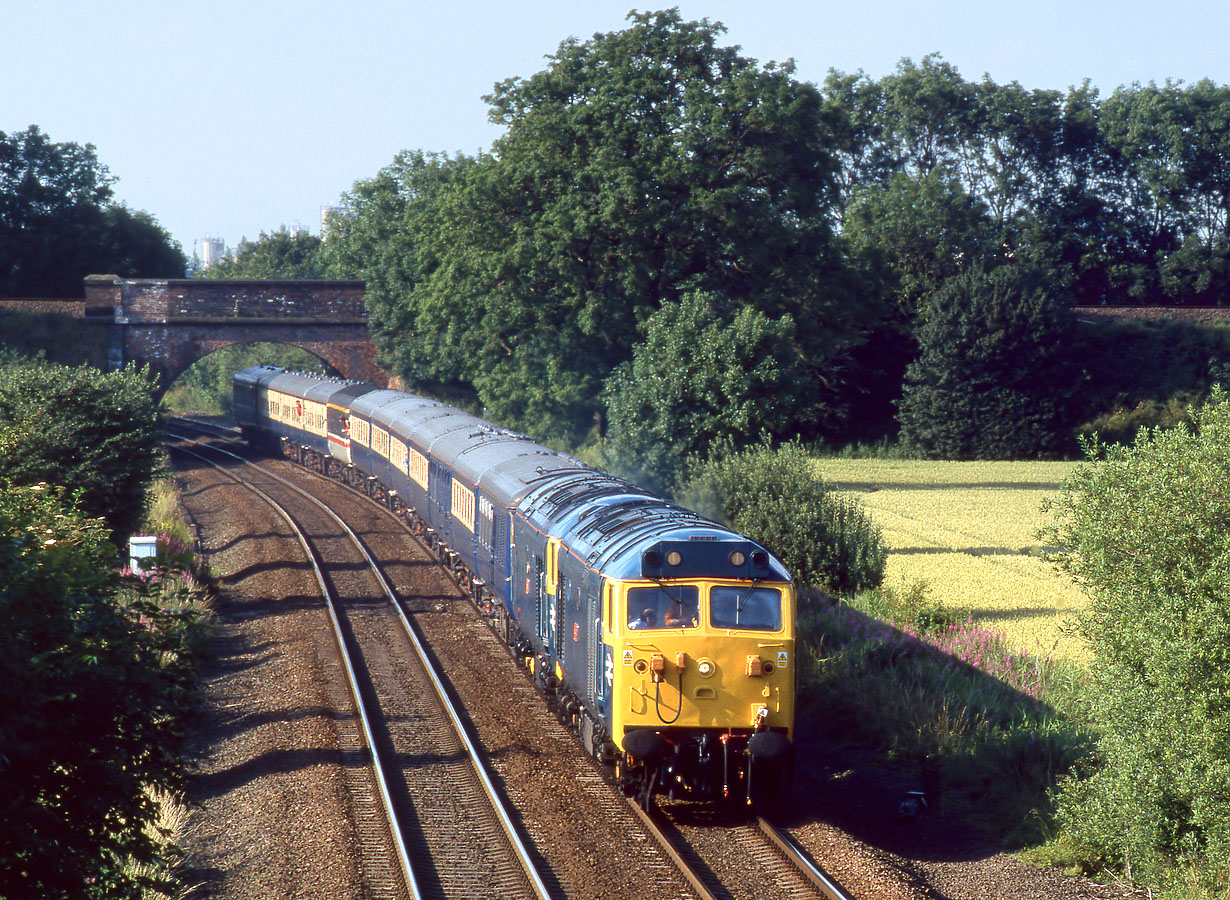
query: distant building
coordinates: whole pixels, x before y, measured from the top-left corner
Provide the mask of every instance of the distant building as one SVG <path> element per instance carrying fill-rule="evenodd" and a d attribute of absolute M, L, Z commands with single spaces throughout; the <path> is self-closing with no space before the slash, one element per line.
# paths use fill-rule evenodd
<path fill-rule="evenodd" d="M 203 269 L 207 269 L 221 262 L 227 255 L 225 242 L 222 238 L 214 237 L 207 237 L 201 240 L 201 261 Z"/>
<path fill-rule="evenodd" d="M 320 209 L 320 235 L 322 240 L 327 240 L 329 235 L 330 225 L 330 220 L 334 217 L 340 217 L 344 215 L 344 208 L 339 206 L 322 206 Z"/>

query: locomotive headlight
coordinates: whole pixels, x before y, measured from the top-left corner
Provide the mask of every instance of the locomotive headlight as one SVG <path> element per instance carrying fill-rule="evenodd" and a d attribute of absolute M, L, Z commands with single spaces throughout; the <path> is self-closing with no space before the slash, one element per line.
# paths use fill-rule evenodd
<path fill-rule="evenodd" d="M 712 676 L 716 670 L 716 666 L 712 660 L 708 658 L 702 658 L 697 661 L 697 671 L 700 676 L 706 678 Z"/>
<path fill-rule="evenodd" d="M 746 556 L 742 551 L 734 550 L 729 554 L 729 560 L 732 566 L 737 568 L 743 566 L 746 562 Z"/>
<path fill-rule="evenodd" d="M 666 555 L 666 561 L 669 566 L 679 566 L 682 562 L 682 554 L 676 550 L 671 550 Z"/>

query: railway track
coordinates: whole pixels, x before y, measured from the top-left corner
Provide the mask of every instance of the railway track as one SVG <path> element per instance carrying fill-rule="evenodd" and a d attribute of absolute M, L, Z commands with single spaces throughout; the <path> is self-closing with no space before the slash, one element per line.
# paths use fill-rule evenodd
<path fill-rule="evenodd" d="M 720 820 L 732 817 L 728 811 L 709 812 L 689 809 L 691 824 L 683 824 L 682 817 L 656 810 L 646 813 L 630 798 L 627 803 L 684 874 L 702 900 L 741 900 L 771 896 L 780 900 L 852 900 L 851 896 L 783 832 L 764 817 L 756 816 L 750 821 L 704 822 L 711 818 Z"/>
<path fill-rule="evenodd" d="M 347 776 L 368 877 L 376 896 L 461 898 L 488 895 L 546 899 L 549 891 L 482 762 L 463 721 L 387 580 L 353 531 L 319 500 L 272 472 L 226 450 L 171 432 L 177 451 L 196 456 L 247 487 L 276 509 L 295 531 L 316 575 L 355 702 L 361 740 L 351 753 L 362 752 L 371 760 L 371 767 L 349 766 Z M 242 477 L 234 469 L 245 466 Z"/>
<path fill-rule="evenodd" d="M 771 896 L 786 898 L 827 898 L 831 900 L 845 900 L 849 895 L 767 820 L 758 819 L 749 824 L 744 816 L 725 823 L 704 822 L 682 827 L 661 815 L 646 816 L 633 802 L 627 805 L 642 822 L 653 841 L 660 846 L 667 857 L 701 898 L 734 898 Z M 221 428 L 210 422 L 191 422 L 191 427 L 213 435 L 234 439 L 238 437 L 237 430 Z M 508 790 L 516 792 L 515 785 L 509 785 Z"/>

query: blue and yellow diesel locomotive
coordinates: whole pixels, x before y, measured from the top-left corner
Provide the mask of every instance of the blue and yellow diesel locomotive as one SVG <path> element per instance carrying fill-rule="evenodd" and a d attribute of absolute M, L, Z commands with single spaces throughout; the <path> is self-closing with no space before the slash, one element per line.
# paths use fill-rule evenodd
<path fill-rule="evenodd" d="M 646 806 L 657 792 L 700 798 L 729 796 L 750 801 L 762 790 L 774 790 L 789 773 L 795 697 L 795 589 L 789 573 L 766 549 L 738 533 L 561 453 L 436 401 L 360 383 L 254 366 L 234 376 L 235 416 L 247 439 L 360 489 L 405 517 L 449 566 L 529 669 L 562 720 L 574 727 L 588 750 L 612 769 L 622 789 Z"/>

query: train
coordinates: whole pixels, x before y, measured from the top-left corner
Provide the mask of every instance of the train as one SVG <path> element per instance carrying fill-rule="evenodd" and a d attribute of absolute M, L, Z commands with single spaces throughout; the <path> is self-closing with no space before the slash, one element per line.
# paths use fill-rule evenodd
<path fill-rule="evenodd" d="M 233 375 L 234 416 L 246 442 L 345 483 L 401 516 L 449 569 L 536 682 L 560 720 L 574 729 L 586 751 L 602 763 L 624 793 L 646 808 L 658 797 L 756 803 L 789 784 L 794 750 L 796 587 L 789 571 L 768 549 L 742 534 L 577 459 L 436 400 L 358 382 L 256 365 Z"/>

